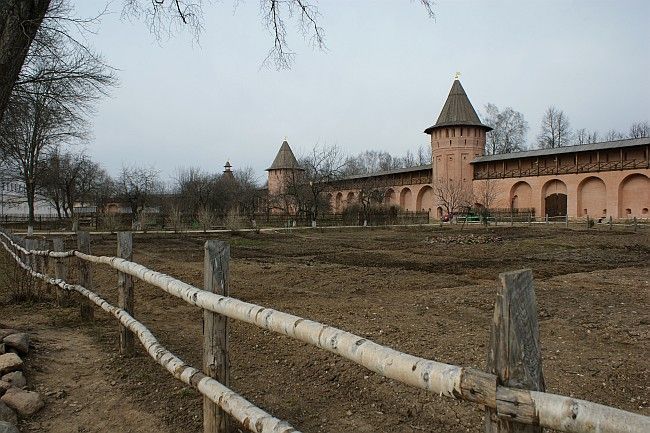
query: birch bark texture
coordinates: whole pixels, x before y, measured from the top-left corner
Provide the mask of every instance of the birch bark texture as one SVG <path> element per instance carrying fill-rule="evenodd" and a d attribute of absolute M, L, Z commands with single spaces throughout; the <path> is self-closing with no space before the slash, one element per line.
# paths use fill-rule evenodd
<path fill-rule="evenodd" d="M 229 382 L 228 326 L 228 321 L 226 316 L 203 309 L 203 333 L 204 337 L 203 356 L 203 371 L 205 375 L 214 379 L 228 388 Z M 226 242 L 215 240 L 210 240 L 205 243 L 204 250 L 204 290 L 213 293 L 223 296 L 229 296 L 229 270 L 230 248 Z M 224 411 L 220 408 L 208 397 L 204 397 L 203 418 L 204 433 L 229 433 L 229 421 Z"/>
<path fill-rule="evenodd" d="M 118 306 L 134 318 L 134 308 L 133 277 L 130 275 L 118 270 Z M 133 258 L 133 249 L 132 236 L 131 232 L 117 232 L 117 256 L 131 262 Z M 133 333 L 121 323 L 119 325 L 120 347 L 120 353 L 125 356 L 132 357 L 134 354 L 134 338 Z"/>
<path fill-rule="evenodd" d="M 90 262 L 83 260 L 78 260 L 79 280 L 79 284 L 92 292 L 92 274 Z M 82 320 L 91 321 L 94 319 L 94 312 L 92 304 L 87 299 L 82 297 L 80 301 L 80 313 Z M 78 251 L 86 254 L 90 254 L 90 240 L 89 233 L 85 231 L 79 231 L 77 234 Z"/>
<path fill-rule="evenodd" d="M 496 410 L 491 408 L 486 409 L 485 426 L 486 433 L 541 433 L 542 429 L 539 425 L 534 403 L 530 398 L 516 398 L 506 393 L 511 390 L 502 387 L 539 391 L 545 390 L 543 373 L 538 320 L 532 273 L 530 269 L 499 274 L 501 285 L 497 290 L 488 356 L 488 371 L 497 376 Z M 518 407 L 511 408 L 512 404 Z"/>

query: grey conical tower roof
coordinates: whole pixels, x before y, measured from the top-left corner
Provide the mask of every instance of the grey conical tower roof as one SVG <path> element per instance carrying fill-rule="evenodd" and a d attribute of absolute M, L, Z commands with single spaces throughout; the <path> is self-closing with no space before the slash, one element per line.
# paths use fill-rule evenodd
<path fill-rule="evenodd" d="M 271 166 L 266 170 L 285 169 L 294 169 L 303 170 L 298 164 L 297 160 L 294 155 L 287 141 L 284 140 Z"/>
<path fill-rule="evenodd" d="M 435 128 L 446 126 L 457 126 L 464 125 L 485 127 L 488 131 L 492 129 L 482 123 L 472 105 L 459 80 L 457 79 L 454 81 L 447 99 L 435 124 L 423 131 L 428 134 Z"/>

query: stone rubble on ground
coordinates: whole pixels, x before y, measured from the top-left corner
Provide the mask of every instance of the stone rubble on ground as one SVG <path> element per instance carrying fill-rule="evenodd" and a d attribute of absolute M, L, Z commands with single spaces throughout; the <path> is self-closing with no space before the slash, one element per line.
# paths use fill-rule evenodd
<path fill-rule="evenodd" d="M 42 408 L 45 404 L 40 394 L 36 392 L 24 389 L 27 385 L 27 381 L 22 371 L 23 361 L 19 355 L 25 355 L 29 352 L 30 344 L 30 338 L 28 334 L 9 328 L 4 328 L 0 324 L 0 433 L 20 433 L 17 427 L 19 417 L 26 417 L 33 414 Z"/>
<path fill-rule="evenodd" d="M 12 348 L 16 350 L 19 354 L 24 355 L 28 354 L 29 349 L 30 339 L 28 334 L 19 332 L 8 335 L 1 340 L 7 348 Z"/>
<path fill-rule="evenodd" d="M 13 353 L 7 353 L 0 356 L 0 374 L 3 375 L 10 372 L 18 370 L 22 368 L 23 361 L 21 359 L 17 354 Z"/>
<path fill-rule="evenodd" d="M 19 388 L 24 388 L 27 384 L 24 374 L 20 371 L 15 371 L 10 373 L 6 374 L 0 378 L 1 381 L 8 382 L 11 386 Z"/>
<path fill-rule="evenodd" d="M 7 422 L 16 426 L 18 422 L 18 418 L 16 413 L 3 402 L 0 402 L 0 421 L 5 422 Z"/>
<path fill-rule="evenodd" d="M 36 392 L 11 387 L 0 399 L 1 401 L 11 408 L 18 412 L 18 414 L 24 417 L 31 415 L 41 409 L 45 405 L 40 395 Z"/>

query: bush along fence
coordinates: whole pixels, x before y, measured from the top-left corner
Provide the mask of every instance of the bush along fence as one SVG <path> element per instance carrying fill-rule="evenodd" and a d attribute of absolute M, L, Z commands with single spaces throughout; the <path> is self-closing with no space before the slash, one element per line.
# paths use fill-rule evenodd
<path fill-rule="evenodd" d="M 524 270 L 501 274 L 495 305 L 488 357 L 488 372 L 438 362 L 406 354 L 345 331 L 303 318 L 229 297 L 229 245 L 214 239 L 206 242 L 204 250 L 204 289 L 199 288 L 132 262 L 132 238 L 130 233 L 118 233 L 118 257 L 91 255 L 88 233 L 78 232 L 76 250 L 63 251 L 61 239 L 53 239 L 54 250 L 45 247 L 42 241 L 20 238 L 0 229 L 0 242 L 6 251 L 29 276 L 55 287 L 60 305 L 68 303 L 70 292 L 80 295 L 80 315 L 86 320 L 93 320 L 93 304 L 117 318 L 120 329 L 120 351 L 127 355 L 133 353 L 134 336 L 140 341 L 150 356 L 169 371 L 174 377 L 198 390 L 204 397 L 204 433 L 227 433 L 232 419 L 249 431 L 261 433 L 282 433 L 299 432 L 286 422 L 275 418 L 229 389 L 228 320 L 239 320 L 295 339 L 334 353 L 383 376 L 438 395 L 483 405 L 486 412 L 485 431 L 490 433 L 521 432 L 540 432 L 545 427 L 565 432 L 586 433 L 646 433 L 650 431 L 650 417 L 591 402 L 545 392 L 532 272 Z M 160 344 L 148 329 L 133 317 L 133 277 L 145 282 L 204 310 L 203 372 L 188 365 Z M 106 265 L 118 271 L 119 306 L 113 306 L 93 291 L 91 264 Z M 79 284 L 65 282 L 67 261 L 76 258 L 79 269 Z M 52 259 L 54 263 L 54 278 L 47 273 Z"/>

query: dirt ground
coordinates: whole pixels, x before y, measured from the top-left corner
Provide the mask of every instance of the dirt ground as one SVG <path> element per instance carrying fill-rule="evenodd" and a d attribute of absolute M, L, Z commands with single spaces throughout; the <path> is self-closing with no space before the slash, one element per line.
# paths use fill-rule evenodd
<path fill-rule="evenodd" d="M 533 269 L 540 321 L 544 373 L 548 391 L 586 399 L 650 416 L 650 234 L 533 227 L 453 230 L 425 227 L 421 228 L 296 231 L 292 233 L 243 233 L 232 235 L 137 235 L 134 241 L 135 261 L 198 286 L 202 285 L 203 245 L 208 236 L 231 242 L 231 296 L 330 324 L 411 354 L 457 365 L 484 368 L 498 272 L 529 267 Z M 7 303 L 7 279 L 1 288 L 0 324 L 27 330 L 35 335 L 35 349 L 28 362 L 27 375 L 32 387 L 44 394 L 48 405 L 35 416 L 22 422 L 23 431 L 78 432 L 201 432 L 201 396 L 174 379 L 139 349 L 138 356 L 128 360 L 117 355 L 117 326 L 115 320 L 96 310 L 96 321 L 90 325 L 79 322 L 77 308 L 57 308 L 50 302 L 14 305 Z M 304 432 L 482 432 L 482 412 L 477 406 L 432 395 L 383 378 L 334 355 L 284 337 L 231 321 L 231 387 L 259 406 Z M 161 342 L 186 361 L 201 366 L 201 311 L 139 281 L 136 285 L 136 317 L 148 326 Z M 101 268 L 94 268 L 95 289 L 116 303 L 116 272 Z M 93 253 L 115 255 L 115 236 L 93 236 Z"/>

